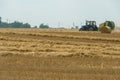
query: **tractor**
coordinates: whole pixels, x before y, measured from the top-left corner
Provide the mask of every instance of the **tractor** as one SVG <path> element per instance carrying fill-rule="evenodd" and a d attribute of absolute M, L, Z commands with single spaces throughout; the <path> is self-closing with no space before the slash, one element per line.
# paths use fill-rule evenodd
<path fill-rule="evenodd" d="M 112 21 L 106 21 L 102 23 L 99 25 L 99 31 L 102 33 L 110 33 L 114 30 L 115 26 L 115 23 Z"/>
<path fill-rule="evenodd" d="M 81 31 L 98 31 L 98 28 L 96 24 L 96 21 L 86 21 L 86 25 L 84 25 L 78 30 Z"/>

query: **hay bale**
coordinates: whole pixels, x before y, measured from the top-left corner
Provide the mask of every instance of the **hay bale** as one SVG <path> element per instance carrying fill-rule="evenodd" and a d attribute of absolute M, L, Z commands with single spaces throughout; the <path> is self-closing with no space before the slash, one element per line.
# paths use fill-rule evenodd
<path fill-rule="evenodd" d="M 111 29 L 109 26 L 105 26 L 101 24 L 99 28 L 99 31 L 102 33 L 111 33 L 112 30 Z"/>
<path fill-rule="evenodd" d="M 111 33 L 112 31 L 112 29 L 113 31 L 115 27 L 115 23 L 112 21 L 107 21 L 105 22 L 100 24 L 99 27 L 99 31 L 102 33 Z"/>

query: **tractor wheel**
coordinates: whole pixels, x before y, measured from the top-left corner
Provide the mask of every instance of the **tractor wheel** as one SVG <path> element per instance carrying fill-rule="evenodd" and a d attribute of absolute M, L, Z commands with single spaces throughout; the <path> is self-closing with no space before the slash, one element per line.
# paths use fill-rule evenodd
<path fill-rule="evenodd" d="M 93 31 L 93 28 L 89 28 L 88 31 Z"/>
<path fill-rule="evenodd" d="M 80 27 L 79 31 L 83 31 L 82 27 L 81 29 Z"/>

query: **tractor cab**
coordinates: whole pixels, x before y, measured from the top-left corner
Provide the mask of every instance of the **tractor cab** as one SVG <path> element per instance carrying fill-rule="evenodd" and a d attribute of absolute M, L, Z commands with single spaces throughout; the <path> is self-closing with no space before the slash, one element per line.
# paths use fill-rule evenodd
<path fill-rule="evenodd" d="M 98 28 L 96 24 L 96 21 L 86 21 L 86 25 L 84 25 L 78 30 L 81 31 L 98 31 Z"/>
<path fill-rule="evenodd" d="M 95 21 L 86 21 L 86 25 L 89 25 L 87 26 L 92 25 L 90 26 L 94 25 L 92 26 L 96 25 L 96 22 Z"/>

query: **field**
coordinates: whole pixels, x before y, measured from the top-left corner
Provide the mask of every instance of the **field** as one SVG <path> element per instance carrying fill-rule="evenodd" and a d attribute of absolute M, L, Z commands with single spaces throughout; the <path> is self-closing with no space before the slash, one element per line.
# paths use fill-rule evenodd
<path fill-rule="evenodd" d="M 119 80 L 120 78 L 120 31 L 118 30 L 113 31 L 111 34 L 103 34 L 99 32 L 79 32 L 78 30 L 60 29 L 8 29 L 10 28 L 2 29 L 1 27 L 0 32 L 0 80 Z"/>

